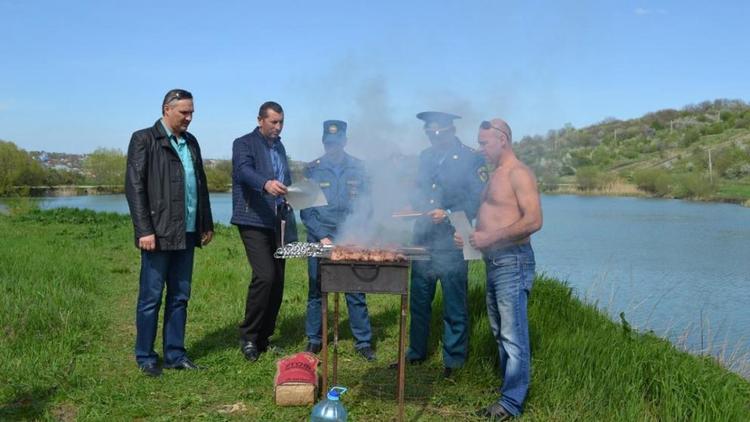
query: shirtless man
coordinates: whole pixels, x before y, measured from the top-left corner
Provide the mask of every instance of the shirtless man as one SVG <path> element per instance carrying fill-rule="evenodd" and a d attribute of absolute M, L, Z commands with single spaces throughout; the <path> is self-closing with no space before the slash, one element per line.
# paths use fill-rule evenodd
<path fill-rule="evenodd" d="M 469 236 L 469 244 L 483 252 L 486 266 L 486 298 L 490 325 L 497 343 L 503 380 L 500 400 L 479 412 L 483 415 L 494 420 L 505 420 L 519 415 L 522 411 L 530 381 L 530 353 L 527 312 L 527 302 L 535 271 L 534 255 L 530 242 L 530 235 L 542 227 L 542 217 L 539 194 L 533 172 L 517 158 L 512 150 L 512 135 L 510 127 L 501 118 L 482 122 L 478 136 L 479 147 L 488 162 L 496 167 L 482 196 L 478 213 L 476 230 Z M 457 234 L 454 239 L 457 246 L 462 247 L 463 242 Z"/>

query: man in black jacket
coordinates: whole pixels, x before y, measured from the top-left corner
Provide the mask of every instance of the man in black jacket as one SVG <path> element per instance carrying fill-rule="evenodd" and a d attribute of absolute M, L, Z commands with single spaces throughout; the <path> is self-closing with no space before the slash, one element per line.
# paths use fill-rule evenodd
<path fill-rule="evenodd" d="M 194 247 L 209 244 L 213 235 L 213 224 L 206 179 L 199 146 L 195 137 L 187 131 L 194 110 L 192 93 L 175 88 L 165 95 L 162 106 L 162 117 L 152 127 L 133 132 L 128 149 L 125 189 L 135 233 L 135 244 L 141 251 L 140 283 L 136 317 L 137 332 L 135 350 L 136 361 L 141 371 L 150 376 L 158 376 L 162 373 L 154 347 L 163 288 L 166 283 L 163 335 L 164 367 L 175 369 L 200 369 L 186 356 L 184 341 L 188 301 L 190 296 Z"/>

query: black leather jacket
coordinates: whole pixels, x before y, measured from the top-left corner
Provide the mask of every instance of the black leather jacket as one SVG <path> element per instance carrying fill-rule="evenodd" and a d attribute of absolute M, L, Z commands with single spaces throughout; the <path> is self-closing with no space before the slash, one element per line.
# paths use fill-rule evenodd
<path fill-rule="evenodd" d="M 156 250 L 177 250 L 186 248 L 184 169 L 179 157 L 171 144 L 161 123 L 158 119 L 154 126 L 134 132 L 128 148 L 125 190 L 133 224 L 136 247 L 140 237 L 156 234 Z M 200 235 L 208 231 L 213 231 L 213 224 L 206 179 L 199 146 L 195 137 L 187 131 L 184 135 L 192 156 L 197 186 L 197 203 L 196 226 L 196 246 L 200 246 Z"/>

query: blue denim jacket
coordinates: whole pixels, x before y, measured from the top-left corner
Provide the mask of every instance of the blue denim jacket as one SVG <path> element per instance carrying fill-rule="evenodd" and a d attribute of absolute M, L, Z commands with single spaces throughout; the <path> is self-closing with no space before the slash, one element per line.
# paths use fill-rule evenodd
<path fill-rule="evenodd" d="M 242 225 L 271 229 L 276 229 L 278 220 L 276 198 L 265 191 L 264 186 L 267 181 L 276 179 L 273 168 L 270 154 L 272 149 L 257 127 L 254 131 L 235 140 L 233 144 L 232 167 L 232 213 L 231 224 Z M 284 146 L 279 138 L 275 147 L 279 149 L 285 169 L 282 183 L 288 186 L 291 184 L 291 176 Z M 296 238 L 296 224 L 293 213 L 289 212 L 287 219 L 287 232 L 284 238 L 288 242 Z"/>

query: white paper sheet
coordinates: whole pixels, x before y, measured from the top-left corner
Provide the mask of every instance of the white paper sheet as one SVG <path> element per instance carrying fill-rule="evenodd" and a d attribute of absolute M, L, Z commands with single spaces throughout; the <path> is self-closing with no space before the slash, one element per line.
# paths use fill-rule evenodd
<path fill-rule="evenodd" d="M 300 210 L 311 207 L 324 206 L 328 204 L 324 194 L 317 183 L 315 183 L 309 180 L 305 180 L 293 184 L 287 187 L 286 201 L 296 210 Z"/>
<path fill-rule="evenodd" d="M 472 260 L 481 259 L 482 255 L 480 251 L 472 247 L 469 243 L 469 236 L 473 229 L 464 211 L 456 211 L 449 214 L 449 219 L 456 231 L 462 239 L 464 244 L 463 249 L 464 260 Z"/>

